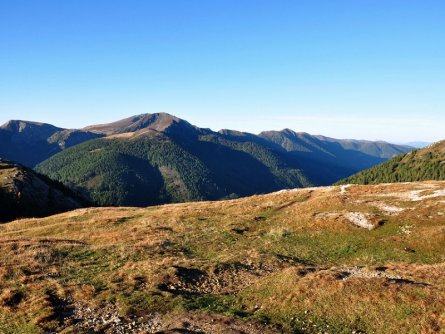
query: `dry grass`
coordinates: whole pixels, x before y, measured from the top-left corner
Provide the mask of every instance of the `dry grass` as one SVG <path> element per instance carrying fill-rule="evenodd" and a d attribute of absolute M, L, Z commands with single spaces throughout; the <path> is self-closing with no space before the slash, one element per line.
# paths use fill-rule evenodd
<path fill-rule="evenodd" d="M 445 188 L 445 182 L 363 186 L 352 186 L 341 192 L 339 187 L 316 188 L 284 192 L 229 201 L 188 203 L 146 208 L 98 208 L 82 209 L 41 219 L 20 220 L 0 226 L 0 332 L 36 333 L 40 330 L 75 332 L 116 332 L 118 328 L 100 320 L 91 326 L 86 320 L 75 322 L 72 315 L 88 309 L 116 314 L 125 326 L 135 321 L 137 326 L 124 332 L 148 332 L 178 326 L 171 318 L 185 317 L 192 327 L 210 332 L 221 332 L 222 321 L 245 332 L 254 327 L 256 333 L 267 330 L 300 333 L 395 333 L 442 333 L 445 328 L 445 244 L 444 197 L 435 197 L 413 202 L 405 195 L 415 190 L 435 191 Z M 377 227 L 371 231 L 354 225 L 343 216 L 349 212 L 360 212 L 374 218 Z M 404 208 L 396 212 L 387 212 L 386 207 Z M 144 327 L 149 322 L 153 327 Z"/>

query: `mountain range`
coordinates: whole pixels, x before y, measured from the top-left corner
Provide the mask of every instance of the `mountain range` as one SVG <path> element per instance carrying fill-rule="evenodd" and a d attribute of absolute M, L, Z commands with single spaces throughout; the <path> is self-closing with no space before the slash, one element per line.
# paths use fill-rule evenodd
<path fill-rule="evenodd" d="M 113 123 L 88 126 L 82 129 L 65 129 L 42 123 L 22 121 L 11 121 L 0 127 L 0 157 L 15 161 L 36 169 L 40 173 L 64 184 L 88 200 L 100 205 L 123 205 L 142 206 L 154 204 L 199 200 L 212 200 L 245 196 L 288 188 L 328 185 L 401 154 L 410 151 L 411 147 L 381 142 L 342 140 L 296 132 L 288 129 L 280 131 L 266 131 L 257 135 L 233 130 L 214 131 L 197 127 L 184 120 L 165 113 L 136 115 Z"/>

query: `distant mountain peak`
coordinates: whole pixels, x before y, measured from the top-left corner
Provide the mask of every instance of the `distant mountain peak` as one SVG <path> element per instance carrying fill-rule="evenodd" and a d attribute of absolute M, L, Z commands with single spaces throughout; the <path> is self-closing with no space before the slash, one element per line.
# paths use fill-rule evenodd
<path fill-rule="evenodd" d="M 86 127 L 83 130 L 89 131 L 102 134 L 109 135 L 124 133 L 129 132 L 134 132 L 145 129 L 149 129 L 161 132 L 175 124 L 182 124 L 192 128 L 192 125 L 185 121 L 175 116 L 165 113 L 158 113 L 148 114 L 135 115 L 115 122 L 103 124 L 94 125 Z"/>
<path fill-rule="evenodd" d="M 217 132 L 220 134 L 230 136 L 235 136 L 240 137 L 251 136 L 251 134 L 249 133 L 236 130 L 224 129 L 222 129 Z"/>
<path fill-rule="evenodd" d="M 50 124 L 38 122 L 29 121 L 21 120 L 11 120 L 1 126 L 0 127 L 2 129 L 12 131 L 20 132 L 31 131 L 42 130 L 46 132 L 51 131 L 55 132 L 63 129 L 57 127 Z"/>
<path fill-rule="evenodd" d="M 286 128 L 279 131 L 266 131 L 262 133 L 272 133 L 281 134 L 287 137 L 297 137 L 298 135 L 299 134 L 295 131 L 289 128 Z"/>
<path fill-rule="evenodd" d="M 306 132 L 297 132 L 289 128 L 284 128 L 286 129 L 278 130 L 274 130 L 264 131 L 259 134 L 260 136 L 265 135 L 265 136 L 272 135 L 283 135 L 287 137 L 293 137 L 306 138 L 311 137 L 311 138 L 315 137 Z"/>
<path fill-rule="evenodd" d="M 0 126 L 0 155 L 5 158 L 18 162 L 29 167 L 33 167 L 38 163 L 57 153 L 61 150 L 87 140 L 96 138 L 101 136 L 101 135 L 73 129 L 64 129 L 50 124 L 20 120 L 11 120 Z"/>
<path fill-rule="evenodd" d="M 10 121 L 1 126 L 0 129 L 4 133 L 9 135 L 13 143 L 20 143 L 41 141 L 45 141 L 49 137 L 55 133 L 64 129 L 51 125 L 51 124 L 27 121 L 19 120 L 10 120 Z"/>

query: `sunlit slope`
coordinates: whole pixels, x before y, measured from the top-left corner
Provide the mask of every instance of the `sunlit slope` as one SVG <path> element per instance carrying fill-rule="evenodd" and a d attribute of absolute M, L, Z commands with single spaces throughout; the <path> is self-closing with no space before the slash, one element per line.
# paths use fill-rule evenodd
<path fill-rule="evenodd" d="M 146 208 L 100 208 L 82 209 L 46 218 L 17 221 L 0 226 L 0 329 L 11 332 L 64 331 L 68 333 L 115 332 L 135 333 L 144 332 L 265 333 L 439 333 L 445 329 L 445 182 L 426 182 L 370 186 L 338 186 L 287 191 L 229 201 L 188 203 Z"/>

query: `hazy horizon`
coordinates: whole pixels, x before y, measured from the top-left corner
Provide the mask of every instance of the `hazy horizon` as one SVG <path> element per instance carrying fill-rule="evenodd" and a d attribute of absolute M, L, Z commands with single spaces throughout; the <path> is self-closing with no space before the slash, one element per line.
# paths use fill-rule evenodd
<path fill-rule="evenodd" d="M 17 1 L 0 4 L 0 123 L 15 119 L 44 122 L 67 128 L 79 128 L 93 124 L 110 122 L 141 113 L 166 112 L 184 119 L 195 125 L 216 130 L 225 128 L 254 133 L 266 130 L 280 130 L 284 128 L 337 138 L 380 140 L 396 143 L 419 141 L 433 142 L 444 139 L 445 110 L 445 2 L 429 0 L 420 2 L 392 1 L 238 1 L 232 0 L 207 2 L 170 0 L 159 2 L 137 1 L 87 1 L 65 2 L 44 0 L 32 3 Z"/>

